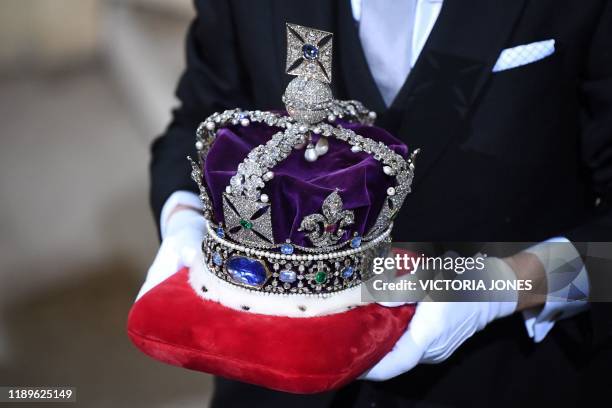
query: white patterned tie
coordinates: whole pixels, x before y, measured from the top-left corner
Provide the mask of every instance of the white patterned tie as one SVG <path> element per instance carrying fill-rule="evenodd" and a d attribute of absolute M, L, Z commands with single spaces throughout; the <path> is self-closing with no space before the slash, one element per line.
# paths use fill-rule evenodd
<path fill-rule="evenodd" d="M 387 106 L 390 105 L 405 81 L 411 69 L 412 41 L 415 18 L 416 4 L 417 0 L 361 0 L 361 15 L 359 25 L 359 35 L 368 65 L 375 81 Z"/>

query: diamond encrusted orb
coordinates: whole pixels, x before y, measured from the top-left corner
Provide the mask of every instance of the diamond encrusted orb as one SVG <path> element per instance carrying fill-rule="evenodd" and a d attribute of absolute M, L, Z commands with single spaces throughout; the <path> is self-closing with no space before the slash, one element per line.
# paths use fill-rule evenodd
<path fill-rule="evenodd" d="M 293 79 L 288 85 L 282 98 L 288 112 L 291 117 L 300 122 L 311 124 L 324 120 L 327 116 L 333 100 L 332 92 L 329 85 L 315 79 L 300 76 Z"/>

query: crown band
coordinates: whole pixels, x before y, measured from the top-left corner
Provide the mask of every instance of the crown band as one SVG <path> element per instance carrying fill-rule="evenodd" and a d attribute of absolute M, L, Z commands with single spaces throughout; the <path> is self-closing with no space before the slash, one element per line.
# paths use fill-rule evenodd
<path fill-rule="evenodd" d="M 372 276 L 371 264 L 374 257 L 379 256 L 386 250 L 390 241 L 391 226 L 381 235 L 357 248 L 334 252 L 315 254 L 284 254 L 251 248 L 231 242 L 218 236 L 210 225 L 202 247 L 206 264 L 211 272 L 222 280 L 256 291 L 289 294 L 327 294 L 341 291 L 358 285 Z"/>

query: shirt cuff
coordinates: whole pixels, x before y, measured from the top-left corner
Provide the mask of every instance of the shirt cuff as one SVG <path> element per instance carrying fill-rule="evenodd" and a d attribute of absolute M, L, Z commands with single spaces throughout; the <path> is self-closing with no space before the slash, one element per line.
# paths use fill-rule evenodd
<path fill-rule="evenodd" d="M 536 342 L 541 342 L 555 325 L 555 321 L 570 317 L 587 309 L 589 305 L 587 301 L 589 290 L 587 271 L 580 255 L 570 241 L 563 237 L 558 237 L 543 242 L 524 251 L 536 255 L 544 267 L 547 279 L 548 291 L 545 306 L 540 309 L 527 309 L 522 312 L 528 335 Z"/>
<path fill-rule="evenodd" d="M 177 205 L 183 205 L 199 209 L 203 209 L 202 204 L 197 194 L 190 191 L 179 190 L 171 194 L 163 205 L 160 217 L 160 230 L 162 239 L 164 238 L 167 232 L 168 224 L 168 220 L 171 213 Z"/>

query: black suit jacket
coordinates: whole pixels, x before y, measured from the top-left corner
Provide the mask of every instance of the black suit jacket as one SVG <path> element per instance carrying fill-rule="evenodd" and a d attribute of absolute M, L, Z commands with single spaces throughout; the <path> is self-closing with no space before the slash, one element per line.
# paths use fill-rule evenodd
<path fill-rule="evenodd" d="M 380 114 L 377 123 L 405 141 L 410 148 L 421 148 L 413 188 L 395 225 L 394 238 L 399 241 L 539 241 L 558 235 L 585 241 L 612 239 L 612 4 L 603 0 L 445 0 L 439 17 L 411 73 L 392 105 L 386 109 L 364 58 L 348 0 L 289 1 L 285 0 L 196 0 L 197 15 L 187 37 L 187 68 L 176 91 L 181 102 L 167 131 L 153 145 L 151 201 L 157 221 L 166 197 L 178 189 L 194 190 L 185 156 L 194 153 L 194 136 L 197 125 L 212 112 L 237 107 L 248 109 L 281 109 L 281 95 L 290 77 L 284 74 L 285 44 L 285 21 L 335 32 L 332 90 L 338 99 L 357 99 Z M 498 321 L 468 341 L 449 361 L 441 365 L 420 367 L 390 383 L 353 385 L 350 392 L 298 399 L 281 394 L 265 394 L 270 398 L 289 398 L 296 404 L 355 398 L 356 405 L 378 401 L 389 407 L 419 401 L 456 405 L 514 404 L 539 400 L 566 404 L 576 400 L 595 377 L 597 361 L 610 361 L 607 349 L 611 324 L 606 309 L 595 304 L 592 312 L 560 322 L 542 344 L 532 344 L 525 334 L 520 315 Z M 506 71 L 492 73 L 492 69 L 503 48 L 555 38 L 557 52 L 543 60 Z M 232 391 L 218 394 L 218 398 L 238 395 Z M 262 392 L 245 386 L 243 394 Z M 235 386 L 221 383 L 220 390 Z"/>

